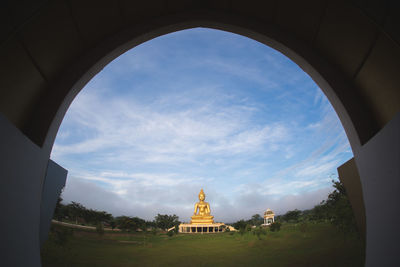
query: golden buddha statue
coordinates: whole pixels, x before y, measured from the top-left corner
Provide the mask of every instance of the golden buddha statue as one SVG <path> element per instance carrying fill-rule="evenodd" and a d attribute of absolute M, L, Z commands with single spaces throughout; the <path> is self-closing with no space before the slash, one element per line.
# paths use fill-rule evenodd
<path fill-rule="evenodd" d="M 203 190 L 202 188 L 198 196 L 200 201 L 195 204 L 194 215 L 193 213 L 192 219 L 190 223 L 193 224 L 212 224 L 214 223 L 213 218 L 214 217 L 210 215 L 210 207 L 209 203 L 205 202 L 205 194 Z"/>

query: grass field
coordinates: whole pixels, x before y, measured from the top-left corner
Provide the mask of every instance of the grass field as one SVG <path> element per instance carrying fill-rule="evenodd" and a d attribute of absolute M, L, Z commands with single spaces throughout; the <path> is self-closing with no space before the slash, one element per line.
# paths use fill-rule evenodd
<path fill-rule="evenodd" d="M 202 235 L 186 234 L 179 234 L 169 238 L 166 234 L 137 233 L 133 234 L 115 233 L 106 233 L 101 237 L 96 232 L 74 231 L 73 235 L 62 245 L 58 244 L 52 235 L 42 248 L 42 258 L 43 266 L 173 266 L 322 266 L 363 266 L 363 254 L 362 243 L 353 235 L 344 235 L 328 224 L 309 224 L 305 233 L 299 231 L 299 227 L 292 224 L 284 224 L 280 232 L 268 232 L 259 239 L 251 232 L 241 235 L 237 233 L 206 234 Z"/>

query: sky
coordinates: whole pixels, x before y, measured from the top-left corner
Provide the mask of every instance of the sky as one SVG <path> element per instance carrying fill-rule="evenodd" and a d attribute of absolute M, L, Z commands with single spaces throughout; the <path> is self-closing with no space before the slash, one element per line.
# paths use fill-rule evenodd
<path fill-rule="evenodd" d="M 217 30 L 195 28 L 158 37 L 133 48 L 110 63 L 84 87 L 70 106 L 59 130 L 51 156 L 53 160 L 68 170 L 66 186 L 62 195 L 65 203 L 78 202 L 89 208 L 106 211 L 115 215 L 137 216 L 152 221 L 157 214 L 177 214 L 181 221 L 188 222 L 198 199 L 198 192 L 203 188 L 215 221 L 227 223 L 249 218 L 254 214 L 262 214 L 268 207 L 278 215 L 294 209 L 309 209 L 322 201 L 333 190 L 331 180 L 337 178 L 337 168 L 353 156 L 341 123 L 325 95 L 307 74 L 288 58 L 272 48 L 243 36 Z"/>

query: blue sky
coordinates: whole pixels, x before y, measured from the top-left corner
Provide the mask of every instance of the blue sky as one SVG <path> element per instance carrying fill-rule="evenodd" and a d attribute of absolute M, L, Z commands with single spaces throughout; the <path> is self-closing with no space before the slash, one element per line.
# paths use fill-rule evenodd
<path fill-rule="evenodd" d="M 231 222 L 271 208 L 278 214 L 294 208 L 303 209 L 310 208 L 324 199 L 332 189 L 330 180 L 337 175 L 336 168 L 353 156 L 343 129 L 332 107 L 318 86 L 297 65 L 280 53 L 260 43 L 245 37 L 221 31 L 198 28 L 161 36 L 136 47 L 114 60 L 92 79 L 76 98 L 67 112 L 56 139 L 51 158 L 69 170 L 66 187 L 63 194 L 64 202 L 77 201 L 88 207 L 107 211 L 117 215 L 128 215 L 151 219 L 158 213 L 177 214 L 182 221 L 189 221 L 199 190 L 203 188 L 216 221 Z"/>

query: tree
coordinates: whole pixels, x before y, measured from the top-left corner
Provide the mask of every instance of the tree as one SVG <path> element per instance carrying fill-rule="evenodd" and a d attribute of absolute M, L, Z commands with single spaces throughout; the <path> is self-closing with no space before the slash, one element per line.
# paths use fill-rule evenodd
<path fill-rule="evenodd" d="M 345 232 L 357 232 L 357 227 L 356 222 L 353 211 L 344 186 L 340 181 L 336 181 L 332 180 L 333 186 L 336 189 L 331 193 L 329 194 L 327 200 L 320 204 L 325 206 L 326 212 L 331 223 L 342 231 Z"/>
<path fill-rule="evenodd" d="M 257 226 L 261 226 L 259 225 L 263 224 L 263 217 L 261 215 L 257 214 L 256 214 L 252 216 L 251 220 L 250 220 L 252 225 Z"/>
<path fill-rule="evenodd" d="M 145 223 L 147 227 L 156 228 L 157 227 L 155 221 L 146 221 Z"/>
<path fill-rule="evenodd" d="M 179 217 L 176 215 L 169 215 L 165 214 L 165 215 L 158 214 L 155 218 L 155 222 L 156 226 L 164 230 L 166 230 L 172 227 L 177 226 L 180 224 Z"/>
<path fill-rule="evenodd" d="M 315 221 L 324 221 L 328 220 L 329 214 L 328 209 L 326 205 L 324 205 L 324 201 L 320 204 L 315 206 L 311 211 L 310 216 L 309 214 L 309 219 Z"/>
<path fill-rule="evenodd" d="M 247 232 L 250 232 L 252 230 L 252 226 L 249 224 L 247 224 L 245 229 L 246 229 Z"/>
<path fill-rule="evenodd" d="M 153 235 L 157 235 L 158 231 L 156 228 L 152 228 L 151 232 Z"/>
<path fill-rule="evenodd" d="M 284 215 L 283 216 L 283 220 L 289 222 L 298 222 L 301 214 L 301 211 L 296 209 L 295 210 L 289 211 Z"/>
<path fill-rule="evenodd" d="M 240 230 L 240 229 L 244 229 L 246 228 L 247 222 L 242 219 L 232 224 L 235 229 Z"/>
<path fill-rule="evenodd" d="M 115 219 L 112 219 L 109 224 L 110 224 L 110 225 L 112 229 L 113 230 L 114 230 L 117 224 L 116 223 Z"/>
<path fill-rule="evenodd" d="M 279 222 L 275 222 L 271 224 L 270 227 L 270 231 L 274 232 L 276 231 L 280 231 L 281 223 Z"/>
<path fill-rule="evenodd" d="M 136 217 L 120 216 L 115 218 L 116 224 L 118 227 L 120 229 L 124 231 L 136 231 L 140 228 L 143 228 L 143 225 L 145 225 L 145 221 L 143 219 Z"/>
<path fill-rule="evenodd" d="M 61 221 L 66 218 L 71 219 L 69 220 L 74 220 L 77 225 L 78 222 L 89 224 L 96 226 L 98 222 L 110 224 L 111 227 L 116 228 L 111 225 L 113 220 L 114 220 L 113 216 L 105 211 L 99 211 L 91 209 L 88 209 L 81 204 L 76 202 L 72 202 L 67 205 L 62 204 L 63 199 L 59 196 L 55 209 L 53 218 L 59 221 Z"/>
<path fill-rule="evenodd" d="M 355 232 L 359 235 L 353 211 L 349 199 L 348 199 L 344 185 L 339 181 L 332 180 L 332 184 L 334 191 L 329 194 L 327 199 L 323 201 L 318 205 L 315 206 L 310 212 L 308 218 L 315 221 L 328 221 L 337 228 L 344 233 L 349 232 Z"/>
<path fill-rule="evenodd" d="M 174 231 L 172 230 L 170 231 L 168 231 L 167 234 L 170 238 L 171 237 L 174 235 Z"/>
<path fill-rule="evenodd" d="M 67 205 L 68 212 L 68 216 L 72 219 L 74 219 L 76 224 L 78 223 L 78 218 L 82 218 L 84 213 L 85 211 L 86 213 L 86 208 L 82 205 L 80 203 L 74 202 L 70 202 L 72 203 Z"/>
<path fill-rule="evenodd" d="M 65 211 L 66 211 L 65 207 L 66 206 L 61 203 L 63 200 L 61 196 L 61 194 L 58 198 L 55 209 L 54 214 L 54 218 L 59 221 L 63 221 L 62 220 L 65 216 Z"/>

